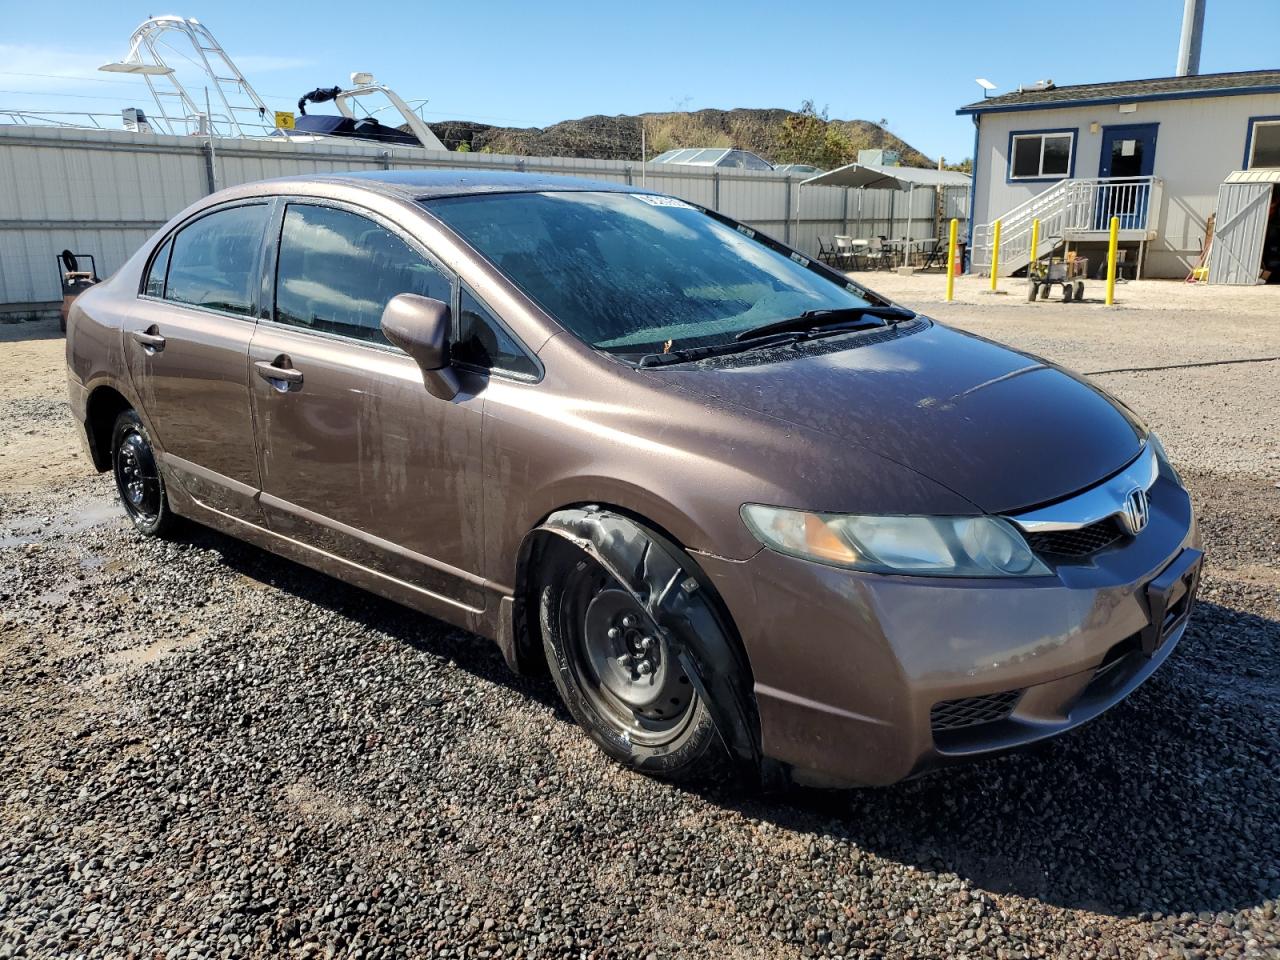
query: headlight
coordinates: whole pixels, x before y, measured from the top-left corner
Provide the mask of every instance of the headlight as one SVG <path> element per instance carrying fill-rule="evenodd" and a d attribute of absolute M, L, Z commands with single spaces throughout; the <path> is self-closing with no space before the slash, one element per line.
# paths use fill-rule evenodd
<path fill-rule="evenodd" d="M 1181 486 L 1183 485 L 1181 477 L 1170 461 L 1161 441 L 1154 432 L 1149 432 L 1147 436 L 1147 442 L 1155 452 L 1161 471 L 1167 473 L 1167 475 Z"/>
<path fill-rule="evenodd" d="M 812 513 L 747 503 L 740 513 L 757 540 L 776 552 L 832 565 L 873 572 L 933 576 L 969 577 L 1050 576 L 1048 568 L 1033 554 L 1018 531 L 1005 520 L 988 516 L 966 517 L 870 516 Z"/>

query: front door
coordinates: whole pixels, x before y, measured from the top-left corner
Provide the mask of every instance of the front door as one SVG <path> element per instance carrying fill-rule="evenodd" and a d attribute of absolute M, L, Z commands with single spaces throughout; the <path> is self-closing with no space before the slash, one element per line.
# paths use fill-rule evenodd
<path fill-rule="evenodd" d="M 123 343 L 128 370 L 142 408 L 141 412 L 156 441 L 166 473 L 202 505 L 249 522 L 260 522 L 257 500 L 259 475 L 250 414 L 248 356 L 261 273 L 262 252 L 269 210 L 265 201 L 218 207 L 181 227 L 153 256 L 144 289 L 123 324 Z"/>
<path fill-rule="evenodd" d="M 1099 178 L 1119 180 L 1101 187 L 1094 229 L 1107 230 L 1112 217 L 1119 217 L 1121 230 L 1143 229 L 1146 225 L 1150 191 L 1149 181 L 1139 179 L 1153 175 L 1158 124 L 1136 124 L 1103 127 L 1099 168 Z"/>
<path fill-rule="evenodd" d="M 250 381 L 262 479 L 261 505 L 272 531 L 398 582 L 424 595 L 426 605 L 441 601 L 475 611 L 486 603 L 480 585 L 482 530 L 481 399 L 464 394 L 446 402 L 429 395 L 416 362 L 386 342 L 379 327 L 383 308 L 395 294 L 410 292 L 451 302 L 452 277 L 384 224 L 345 206 L 291 201 L 281 205 L 273 314 L 259 323 L 249 350 Z"/>

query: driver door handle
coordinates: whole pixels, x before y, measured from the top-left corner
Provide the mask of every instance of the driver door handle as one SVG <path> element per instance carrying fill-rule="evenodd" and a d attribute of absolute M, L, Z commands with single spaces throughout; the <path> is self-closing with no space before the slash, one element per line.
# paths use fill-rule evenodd
<path fill-rule="evenodd" d="M 304 378 L 302 372 L 292 367 L 290 360 L 287 356 L 281 356 L 272 361 L 257 361 L 254 365 L 258 375 L 278 389 L 287 390 L 290 385 L 297 386 L 302 384 Z"/>
<path fill-rule="evenodd" d="M 159 334 L 157 325 L 153 325 L 145 331 L 133 331 L 130 336 L 145 349 L 151 352 L 160 352 L 165 348 L 166 338 Z"/>

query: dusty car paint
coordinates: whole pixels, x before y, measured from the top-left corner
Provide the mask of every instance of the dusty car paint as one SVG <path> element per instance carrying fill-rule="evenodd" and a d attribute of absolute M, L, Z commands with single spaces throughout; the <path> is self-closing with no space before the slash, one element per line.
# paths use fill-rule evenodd
<path fill-rule="evenodd" d="M 422 206 L 422 198 L 522 190 L 636 190 L 625 185 L 467 172 L 297 178 L 244 185 L 202 200 L 173 219 L 114 276 L 83 294 L 73 307 L 67 348 L 72 407 L 102 468 L 102 411 L 119 402 L 137 408 L 153 437 L 175 511 L 495 640 L 513 665 L 521 664 L 521 558 L 530 535 L 554 513 L 592 503 L 640 519 L 684 549 L 718 591 L 745 649 L 757 702 L 760 750 L 816 782 L 887 783 L 942 762 L 1028 742 L 1097 715 L 1148 676 L 1181 636 L 1185 615 L 1161 647 L 1096 687 L 1095 673 L 1110 650 L 1147 625 L 1145 584 L 1199 542 L 1190 503 L 1179 484 L 1163 479 L 1149 536 L 1032 582 L 950 581 L 864 574 L 786 557 L 763 548 L 739 517 L 744 502 L 820 511 L 912 515 L 1008 513 L 1067 497 L 1116 473 L 1143 450 L 1144 428 L 1096 387 L 1049 364 L 921 318 L 869 339 L 677 367 L 644 370 L 602 353 L 575 338 Z M 149 256 L 175 228 L 218 204 L 285 198 L 339 203 L 365 211 L 420 246 L 479 295 L 539 361 L 537 381 L 460 374 L 460 393 L 446 402 L 428 394 L 416 364 L 398 350 L 283 326 L 270 319 L 271 234 L 263 240 L 263 282 L 252 317 L 236 317 L 139 295 Z M 1018 711 L 998 731 L 949 750 L 930 733 L 930 709 L 936 702 L 1025 687 Z M 300 385 L 272 379 L 271 365 L 299 372 Z"/>

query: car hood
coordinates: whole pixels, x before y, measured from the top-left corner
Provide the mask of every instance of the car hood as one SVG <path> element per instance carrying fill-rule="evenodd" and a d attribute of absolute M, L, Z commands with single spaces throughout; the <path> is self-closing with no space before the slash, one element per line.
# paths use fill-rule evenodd
<path fill-rule="evenodd" d="M 891 336 L 881 331 L 719 358 L 699 364 L 657 368 L 653 376 L 715 401 L 821 433 L 899 463 L 951 489 L 984 511 L 1002 514 L 1062 498 L 1094 484 L 1120 469 L 1140 451 L 1145 431 L 1136 418 L 1097 387 L 1059 367 L 984 339 L 921 320 Z"/>

